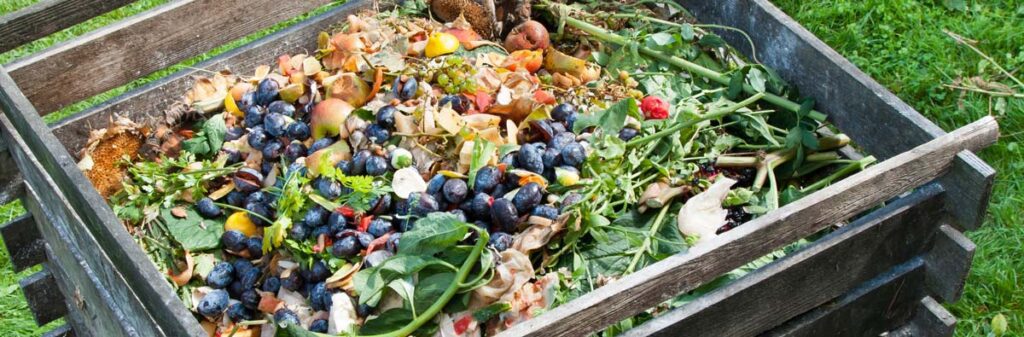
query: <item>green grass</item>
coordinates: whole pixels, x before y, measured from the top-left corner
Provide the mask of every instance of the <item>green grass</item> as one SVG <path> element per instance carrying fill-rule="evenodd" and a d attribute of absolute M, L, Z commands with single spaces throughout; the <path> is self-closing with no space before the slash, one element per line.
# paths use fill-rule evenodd
<path fill-rule="evenodd" d="M 776 4 L 890 90 L 948 131 L 989 114 L 996 116 L 1001 124 L 1003 136 L 997 144 L 981 153 L 982 157 L 999 171 L 997 182 L 985 227 L 968 235 L 978 244 L 974 266 L 961 302 L 948 306 L 959 319 L 957 336 L 983 336 L 989 332 L 989 321 L 997 312 L 1006 315 L 1010 324 L 1010 335 L 1024 335 L 1024 281 L 1019 274 L 1024 268 L 1024 225 L 1020 214 L 1024 171 L 1024 128 L 1024 99 L 998 99 L 987 95 L 971 93 L 962 95 L 943 86 L 961 77 L 979 76 L 989 81 L 1012 84 L 987 62 L 943 33 L 943 28 L 979 42 L 978 47 L 1007 69 L 1021 77 L 1024 64 L 1024 1 L 966 1 L 966 10 L 951 10 L 944 4 L 963 2 L 956 0 L 777 0 Z M 15 281 L 29 273 L 13 274 L 4 251 L 0 255 L 0 336 L 36 336 L 52 327 L 35 328 Z M 160 4 L 164 0 L 144 0 L 0 56 L 0 64 L 7 62 Z M 77 111 L 266 34 L 273 29 L 246 38 L 184 62 L 178 65 L 49 116 L 47 120 L 52 122 Z M 0 15 L 31 4 L 37 0 L 7 0 L 0 3 Z M 20 204 L 0 206 L 0 223 L 21 212 Z"/>

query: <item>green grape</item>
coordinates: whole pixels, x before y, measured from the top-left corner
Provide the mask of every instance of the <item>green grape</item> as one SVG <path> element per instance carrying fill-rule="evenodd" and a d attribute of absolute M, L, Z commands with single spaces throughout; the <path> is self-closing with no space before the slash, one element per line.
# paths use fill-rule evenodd
<path fill-rule="evenodd" d="M 442 73 L 437 76 L 437 83 L 441 85 L 442 86 L 446 86 L 449 82 L 449 76 L 446 74 Z"/>

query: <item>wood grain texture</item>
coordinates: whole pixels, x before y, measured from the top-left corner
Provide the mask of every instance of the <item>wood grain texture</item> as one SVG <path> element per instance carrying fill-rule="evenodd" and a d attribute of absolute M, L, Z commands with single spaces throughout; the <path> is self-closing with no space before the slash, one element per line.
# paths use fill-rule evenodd
<path fill-rule="evenodd" d="M 962 294 L 966 280 L 969 274 L 976 247 L 972 241 L 954 228 L 948 225 L 943 225 L 934 245 L 925 259 L 928 273 L 927 284 L 932 294 L 939 300 L 948 303 L 956 302 Z"/>
<path fill-rule="evenodd" d="M 679 0 L 702 23 L 727 25 L 749 33 L 761 62 L 771 67 L 790 83 L 797 87 L 803 96 L 815 98 L 817 110 L 827 113 L 831 122 L 854 140 L 855 144 L 881 160 L 894 156 L 942 135 L 944 131 L 886 89 L 767 0 L 725 0 L 721 1 Z M 946 208 L 963 228 L 976 229 L 984 220 L 995 171 L 972 153 L 965 153 L 958 157 L 951 175 L 941 178 L 950 196 Z M 744 36 L 728 30 L 714 30 L 744 54 L 751 55 L 751 47 Z"/>
<path fill-rule="evenodd" d="M 83 147 L 92 129 L 106 126 L 114 115 L 126 116 L 137 121 L 143 121 L 151 117 L 160 116 L 172 104 L 180 101 L 185 91 L 192 86 L 195 76 L 208 74 L 205 70 L 216 71 L 227 69 L 240 73 L 251 73 L 257 65 L 272 64 L 277 56 L 288 53 L 298 53 L 316 49 L 316 36 L 323 31 L 330 31 L 349 15 L 367 8 L 373 4 L 366 1 L 352 1 L 283 30 L 267 36 L 237 49 L 230 51 L 197 65 L 193 68 L 180 71 L 150 84 L 114 98 L 97 106 L 79 113 L 53 125 L 54 133 L 63 145 L 72 152 L 76 152 Z"/>
<path fill-rule="evenodd" d="M 106 204 L 79 170 L 70 154 L 65 151 L 27 100 L 14 86 L 13 81 L 0 66 L 0 108 L 4 113 L 4 136 L 28 185 L 32 185 L 45 207 L 33 213 L 37 222 L 47 220 L 38 228 L 52 250 L 64 249 L 58 256 L 66 262 L 62 267 L 75 271 L 65 265 L 72 263 L 81 264 L 76 274 L 65 279 L 81 282 L 82 289 L 98 288 L 94 298 L 96 309 L 105 301 L 118 304 L 113 309 L 97 310 L 96 314 L 111 315 L 96 319 L 87 316 L 87 321 L 116 322 L 110 328 L 120 327 L 130 335 L 141 334 L 147 336 L 204 336 L 203 332 L 189 311 L 181 305 L 180 301 L 143 251 L 131 238 Z"/>
<path fill-rule="evenodd" d="M 833 302 L 806 313 L 776 329 L 761 335 L 763 337 L 875 337 L 884 332 L 891 331 L 904 325 L 914 317 L 920 299 L 926 296 L 923 292 L 924 268 L 922 259 L 915 259 L 894 268 L 890 271 L 864 284 Z"/>
<path fill-rule="evenodd" d="M 998 127 L 993 117 L 985 117 L 976 122 L 875 165 L 804 198 L 780 208 L 699 245 L 693 247 L 685 254 L 674 255 L 554 309 L 538 317 L 515 326 L 501 335 L 506 336 L 585 336 L 709 281 L 754 259 L 815 232 L 826 226 L 847 218 L 935 178 L 948 170 L 956 154 L 967 149 L 977 150 L 991 144 L 998 138 Z"/>
<path fill-rule="evenodd" d="M 9 150 L 4 142 L 0 139 L 0 206 L 21 197 L 21 189 L 20 185 L 22 180 L 16 166 L 3 163 L 12 163 L 12 159 Z"/>
<path fill-rule="evenodd" d="M 956 318 L 932 297 L 927 296 L 919 302 L 918 307 L 914 316 L 910 322 L 902 327 L 889 333 L 886 337 L 918 337 L 922 336 L 933 337 L 946 337 L 953 336 L 957 322 Z"/>
<path fill-rule="evenodd" d="M 6 247 L 12 266 L 14 272 L 19 272 L 28 268 L 39 264 L 45 262 L 45 242 L 42 238 L 36 226 L 31 214 L 24 214 L 4 225 L 0 229 L 0 234 L 3 238 L 3 242 Z"/>
<path fill-rule="evenodd" d="M 47 114 L 65 106 L 128 83 L 134 80 L 224 44 L 329 3 L 332 0 L 260 0 L 238 1 L 203 0 L 181 0 L 174 1 L 14 62 L 6 68 L 39 112 Z"/>
<path fill-rule="evenodd" d="M 42 326 L 64 316 L 67 310 L 63 300 L 64 297 L 57 286 L 53 275 L 49 270 L 45 264 L 41 270 L 20 280 L 19 285 L 26 299 L 27 304 L 37 325 Z"/>
<path fill-rule="evenodd" d="M 40 337 L 76 337 L 75 333 L 67 323 L 45 333 Z"/>
<path fill-rule="evenodd" d="M 17 47 L 85 21 L 132 2 L 134 0 L 43 0 L 20 10 L 0 17 L 0 53 L 8 51 Z"/>
<path fill-rule="evenodd" d="M 755 336 L 842 295 L 849 290 L 927 251 L 941 223 L 942 188 L 936 184 L 929 184 L 909 195 L 885 206 L 818 240 L 814 244 L 759 269 L 730 284 L 704 295 L 685 305 L 625 332 L 622 337 L 657 336 L 728 336 L 732 337 Z M 744 319 L 722 319 L 722 317 L 741 317 Z"/>

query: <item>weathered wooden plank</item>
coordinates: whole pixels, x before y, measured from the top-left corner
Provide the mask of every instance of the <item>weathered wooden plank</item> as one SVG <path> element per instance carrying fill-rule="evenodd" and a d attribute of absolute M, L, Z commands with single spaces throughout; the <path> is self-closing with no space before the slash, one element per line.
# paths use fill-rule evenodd
<path fill-rule="evenodd" d="M 971 240 L 955 229 L 948 225 L 943 225 L 933 247 L 925 259 L 928 277 L 926 283 L 931 293 L 943 302 L 950 303 L 957 301 L 962 294 L 966 280 L 969 274 L 976 246 Z"/>
<path fill-rule="evenodd" d="M 45 242 L 42 238 L 32 218 L 31 214 L 25 214 L 0 227 L 0 233 L 3 237 L 3 241 L 6 247 L 14 271 L 19 272 L 28 268 L 39 264 L 45 262 Z"/>
<path fill-rule="evenodd" d="M 835 298 L 884 272 L 925 252 L 941 223 L 942 188 L 936 184 L 929 184 L 909 195 L 885 206 L 818 240 L 815 244 L 764 267 L 726 286 L 704 295 L 694 301 L 625 332 L 623 337 L 644 336 L 755 336 Z M 743 319 L 722 319 L 722 317 L 742 317 Z"/>
<path fill-rule="evenodd" d="M 366 1 L 353 1 L 302 22 L 201 63 L 192 68 L 185 69 L 143 87 L 134 90 L 90 109 L 86 110 L 53 125 L 54 133 L 64 146 L 73 152 L 83 147 L 92 129 L 107 126 L 114 115 L 126 116 L 137 121 L 143 121 L 151 117 L 159 117 L 172 104 L 180 101 L 183 94 L 194 82 L 194 76 L 208 74 L 207 70 L 218 71 L 226 68 L 241 73 L 251 73 L 257 65 L 271 64 L 277 56 L 288 53 L 294 53 L 317 49 L 316 37 L 320 32 L 329 31 L 349 15 L 369 7 L 373 3 Z"/>
<path fill-rule="evenodd" d="M 247 1 L 181 0 L 174 1 L 14 62 L 8 66 L 8 71 L 40 113 L 47 114 L 67 105 L 128 83 L 136 79 L 262 29 L 329 3 L 332 0 L 253 0 Z"/>
<path fill-rule="evenodd" d="M 1 164 L 4 163 L 11 163 L 12 159 L 5 143 L 0 139 L 0 205 L 3 205 L 20 197 L 22 191 L 20 185 L 22 180 L 19 173 L 14 165 Z"/>
<path fill-rule="evenodd" d="M 825 226 L 835 223 L 935 178 L 948 170 L 956 154 L 966 149 L 979 149 L 992 143 L 999 137 L 994 118 L 986 117 L 976 122 L 875 165 L 804 198 L 780 208 L 690 249 L 687 253 L 672 256 L 552 310 L 538 317 L 515 326 L 502 335 L 509 336 L 575 336 L 586 335 L 649 308 L 682 292 L 691 290 L 699 285 L 796 240 L 816 232 Z"/>
<path fill-rule="evenodd" d="M 53 329 L 49 331 L 42 335 L 42 337 L 76 337 L 74 332 L 69 325 L 65 324 Z"/>
<path fill-rule="evenodd" d="M 64 316 L 66 312 L 67 308 L 64 303 L 62 294 L 57 286 L 53 275 L 49 270 L 45 264 L 41 270 L 18 281 L 23 293 L 29 308 L 37 325 L 42 326 Z"/>
<path fill-rule="evenodd" d="M 74 231 L 77 242 L 90 248 L 86 258 L 92 269 L 104 268 L 98 279 L 118 300 L 124 310 L 133 310 L 128 318 L 135 320 L 155 320 L 156 324 L 140 322 L 137 328 L 143 330 L 159 328 L 163 334 L 178 336 L 204 336 L 203 331 L 180 301 L 143 251 L 131 238 L 103 199 L 95 190 L 77 167 L 73 158 L 59 143 L 25 97 L 17 90 L 12 79 L 0 68 L 0 104 L 11 125 L 7 130 L 18 130 L 16 140 L 6 139 L 26 180 L 52 187 L 42 191 L 50 207 L 59 207 L 68 229 Z M 155 337 L 161 333 L 145 333 Z M 21 147 L 25 149 L 18 158 Z M 46 239 L 49 244 L 54 244 L 52 240 Z"/>
<path fill-rule="evenodd" d="M 816 108 L 827 113 L 830 120 L 868 153 L 884 160 L 944 134 L 943 130 L 916 111 L 797 23 L 767 0 L 733 0 L 721 1 L 679 0 L 682 4 L 702 22 L 730 26 L 748 32 L 756 47 L 758 57 L 761 62 L 771 67 L 792 84 L 799 88 L 801 94 L 816 99 Z M 964 228 L 977 228 L 983 222 L 994 176 L 994 170 L 970 152 L 958 157 L 951 174 L 942 179 L 950 198 L 947 208 Z M 745 37 L 730 31 L 716 31 L 745 55 L 751 55 L 751 47 Z"/>
<path fill-rule="evenodd" d="M 926 295 L 919 303 L 916 313 L 910 322 L 906 325 L 898 329 L 888 333 L 885 337 L 917 337 L 921 336 L 936 337 L 948 337 L 953 335 L 957 321 L 955 317 L 940 304 L 931 297 Z"/>
<path fill-rule="evenodd" d="M 6 15 L 0 18 L 0 46 L 0 53 L 4 52 L 85 21 L 132 2 L 132 0 L 43 0 L 27 7 Z"/>
<path fill-rule="evenodd" d="M 833 302 L 806 313 L 776 329 L 762 334 L 763 337 L 815 337 L 819 336 L 842 337 L 862 337 L 875 336 L 902 326 L 913 318 L 921 298 L 925 297 L 923 289 L 924 277 L 924 262 L 920 259 L 914 259 L 868 282 Z"/>

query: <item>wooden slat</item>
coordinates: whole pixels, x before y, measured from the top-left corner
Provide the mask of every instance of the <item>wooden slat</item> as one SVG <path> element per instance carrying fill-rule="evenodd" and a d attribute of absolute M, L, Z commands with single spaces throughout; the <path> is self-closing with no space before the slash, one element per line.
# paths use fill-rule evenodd
<path fill-rule="evenodd" d="M 31 213 L 42 236 L 47 242 L 47 259 L 58 285 L 68 305 L 68 315 L 74 328 L 86 335 L 113 336 L 163 336 L 148 315 L 140 309 L 139 299 L 134 297 L 129 286 L 123 280 L 102 249 L 98 248 L 91 234 L 85 230 L 81 220 L 62 197 L 57 187 L 30 153 L 24 150 L 27 145 L 18 138 L 7 138 L 19 169 L 26 172 L 26 196 L 23 200 L 25 208 Z M 0 128 L 11 131 L 12 125 L 6 116 L 0 116 Z"/>
<path fill-rule="evenodd" d="M 45 262 L 45 242 L 42 238 L 33 220 L 31 214 L 25 214 L 0 227 L 0 235 L 2 235 L 14 272 L 19 272 L 28 268 L 39 264 Z"/>
<path fill-rule="evenodd" d="M 998 127 L 993 117 L 985 117 L 971 124 L 862 171 L 804 198 L 769 213 L 697 246 L 692 247 L 687 253 L 672 256 L 552 310 L 538 317 L 515 326 L 502 335 L 507 336 L 576 336 L 587 335 L 709 281 L 754 259 L 815 232 L 828 225 L 844 219 L 935 178 L 948 170 L 955 155 L 966 149 L 978 149 L 993 143 L 998 137 Z"/>
<path fill-rule="evenodd" d="M 948 337 L 953 336 L 957 321 L 955 317 L 940 304 L 928 295 L 920 301 L 917 311 L 910 323 L 896 330 L 889 332 L 885 337 L 918 337 L 922 336 L 935 337 Z"/>
<path fill-rule="evenodd" d="M 754 42 L 760 61 L 776 70 L 783 78 L 799 88 L 801 94 L 816 99 L 816 108 L 829 114 L 829 120 L 850 137 L 866 152 L 884 160 L 945 134 L 943 130 L 916 111 L 797 23 L 767 0 L 726 0 L 720 1 L 680 0 L 702 23 L 717 24 L 734 27 L 749 33 Z M 945 208 L 955 216 L 958 224 L 969 229 L 977 228 L 983 222 L 995 174 L 994 170 L 971 152 L 959 155 L 950 175 L 942 179 L 950 199 Z M 751 52 L 750 45 L 744 36 L 729 31 L 715 30 L 733 46 L 748 56 Z"/>
<path fill-rule="evenodd" d="M 76 337 L 74 332 L 69 325 L 65 324 L 45 333 L 40 337 Z"/>
<path fill-rule="evenodd" d="M 57 286 L 53 275 L 49 270 L 45 264 L 41 270 L 18 281 L 21 288 L 29 308 L 37 325 L 42 326 L 64 316 L 67 310 L 63 298 L 64 297 Z"/>
<path fill-rule="evenodd" d="M 905 324 L 913 318 L 921 298 L 926 297 L 923 293 L 924 271 L 923 261 L 918 258 L 895 268 L 891 271 L 868 282 L 833 302 L 806 313 L 778 328 L 761 335 L 765 337 L 860 337 L 877 336 L 884 332 L 890 331 Z"/>
<path fill-rule="evenodd" d="M 931 293 L 943 302 L 951 303 L 957 301 L 962 294 L 966 280 L 969 274 L 976 246 L 971 240 L 955 229 L 947 225 L 940 227 L 941 231 L 931 251 L 925 259 L 927 268 L 927 284 Z"/>
<path fill-rule="evenodd" d="M 199 64 L 192 68 L 186 69 L 115 98 L 91 109 L 81 112 L 54 125 L 54 133 L 64 146 L 74 152 L 83 147 L 92 129 L 107 126 L 114 115 L 127 116 L 137 121 L 146 120 L 150 117 L 160 116 L 172 104 L 179 101 L 186 90 L 192 86 L 195 75 L 208 75 L 206 70 L 215 71 L 226 69 L 249 75 L 257 65 L 272 64 L 277 56 L 288 53 L 298 53 L 316 49 L 317 35 L 321 32 L 330 30 L 349 15 L 369 7 L 372 2 L 364 1 L 352 1 L 283 30 L 267 36 L 237 49 L 230 51 Z"/>
<path fill-rule="evenodd" d="M 39 112 L 46 114 L 78 101 L 120 86 L 191 57 L 332 2 L 329 0 L 259 0 L 237 1 L 207 0 L 178 0 L 158 7 L 15 62 L 6 68 Z"/>
<path fill-rule="evenodd" d="M 732 337 L 755 336 L 835 298 L 884 272 L 925 252 L 940 225 L 942 188 L 936 184 L 931 184 L 907 196 L 889 204 L 818 240 L 812 245 L 761 268 L 726 286 L 704 295 L 685 305 L 625 332 L 623 337 L 656 336 L 728 336 Z M 721 319 L 724 317 L 742 317 L 742 319 Z"/>
<path fill-rule="evenodd" d="M 20 197 L 22 191 L 20 185 L 22 181 L 15 165 L 4 165 L 3 163 L 12 163 L 12 158 L 5 142 L 0 139 L 0 205 L 3 205 Z"/>
<path fill-rule="evenodd" d="M 0 18 L 0 53 L 8 51 L 17 47 L 53 33 L 75 25 L 132 2 L 132 0 L 44 0 Z"/>

